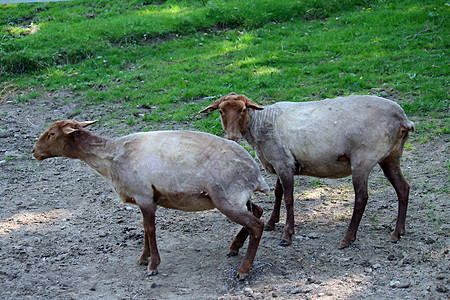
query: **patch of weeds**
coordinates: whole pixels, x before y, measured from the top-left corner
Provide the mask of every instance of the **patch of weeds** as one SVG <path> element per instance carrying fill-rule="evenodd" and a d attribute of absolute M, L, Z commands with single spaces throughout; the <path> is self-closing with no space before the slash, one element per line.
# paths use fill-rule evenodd
<path fill-rule="evenodd" d="M 430 203 L 426 203 L 424 200 L 422 203 L 428 210 L 426 213 L 426 217 L 431 221 L 437 225 L 442 225 L 444 221 L 443 220 L 441 217 L 437 216 L 436 212 L 436 208 L 435 205 Z"/>
<path fill-rule="evenodd" d="M 407 151 L 413 151 L 414 149 L 413 145 L 411 144 L 413 143 L 407 142 L 406 142 L 404 146 L 404 149 Z"/>
<path fill-rule="evenodd" d="M 14 156 L 5 156 L 5 163 L 11 162 L 12 161 L 16 159 L 16 157 Z"/>
<path fill-rule="evenodd" d="M 346 217 L 342 215 L 340 217 L 339 215 L 336 219 L 339 221 L 345 222 L 346 221 Z"/>
<path fill-rule="evenodd" d="M 421 255 L 421 260 L 422 262 L 426 262 L 430 261 L 432 257 L 431 254 L 427 253 L 425 255 L 425 253 Z"/>
<path fill-rule="evenodd" d="M 378 222 L 378 215 L 376 214 L 374 214 L 371 218 L 372 221 L 377 222 Z"/>
<path fill-rule="evenodd" d="M 321 179 L 313 179 L 309 181 L 311 182 L 310 183 L 313 187 L 318 188 L 322 186 L 322 184 L 320 180 Z"/>
<path fill-rule="evenodd" d="M 40 96 L 41 93 L 40 93 L 36 91 L 33 91 L 25 95 L 18 94 L 16 98 L 16 99 L 13 100 L 13 103 L 17 104 L 20 103 L 25 103 L 32 99 L 34 99 Z"/>

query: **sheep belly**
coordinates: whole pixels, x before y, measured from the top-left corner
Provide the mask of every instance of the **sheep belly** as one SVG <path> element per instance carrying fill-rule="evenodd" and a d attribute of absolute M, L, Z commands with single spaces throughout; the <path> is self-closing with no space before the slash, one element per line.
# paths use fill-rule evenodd
<path fill-rule="evenodd" d="M 298 162 L 299 167 L 296 172 L 297 175 L 304 175 L 322 178 L 341 178 L 346 177 L 352 174 L 350 162 L 346 157 L 342 156 L 333 161 L 318 161 Z"/>
<path fill-rule="evenodd" d="M 162 195 L 156 200 L 156 204 L 163 207 L 173 209 L 184 211 L 200 211 L 214 209 L 215 207 L 211 199 L 207 194 L 202 192 L 197 194 L 177 193 L 173 193 Z"/>

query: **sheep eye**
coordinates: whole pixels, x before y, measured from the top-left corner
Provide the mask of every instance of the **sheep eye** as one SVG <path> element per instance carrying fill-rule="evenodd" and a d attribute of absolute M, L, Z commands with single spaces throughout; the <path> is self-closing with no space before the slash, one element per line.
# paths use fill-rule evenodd
<path fill-rule="evenodd" d="M 245 107 L 242 111 L 242 113 L 246 113 L 246 109 Z"/>

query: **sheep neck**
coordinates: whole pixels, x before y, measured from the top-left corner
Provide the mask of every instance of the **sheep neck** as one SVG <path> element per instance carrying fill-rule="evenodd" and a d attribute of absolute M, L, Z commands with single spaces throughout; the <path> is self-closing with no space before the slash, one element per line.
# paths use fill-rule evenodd
<path fill-rule="evenodd" d="M 243 137 L 250 145 L 254 150 L 257 145 L 260 142 L 267 139 L 267 134 L 272 131 L 276 120 L 276 114 L 275 110 L 268 106 L 261 110 L 254 111 L 250 109 L 248 113 L 250 118 L 249 124 L 246 129 L 242 133 Z"/>
<path fill-rule="evenodd" d="M 111 149 L 113 149 L 113 144 L 112 140 L 111 140 L 97 136 L 87 131 L 75 137 L 76 152 L 76 156 L 73 158 L 77 158 L 86 163 L 104 177 L 109 178 L 109 171 L 111 163 Z"/>

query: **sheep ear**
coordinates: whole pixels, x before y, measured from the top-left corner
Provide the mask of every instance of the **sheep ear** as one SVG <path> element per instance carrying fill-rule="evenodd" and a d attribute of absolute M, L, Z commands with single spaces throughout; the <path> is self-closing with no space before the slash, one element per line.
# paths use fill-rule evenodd
<path fill-rule="evenodd" d="M 97 120 L 93 120 L 95 121 L 91 121 L 79 122 L 80 126 L 84 127 L 83 128 L 93 124 L 99 121 Z"/>
<path fill-rule="evenodd" d="M 244 101 L 246 105 L 246 107 L 250 108 L 254 110 L 263 110 L 264 108 L 260 106 L 256 103 L 245 97 L 245 101 Z"/>
<path fill-rule="evenodd" d="M 67 135 L 68 135 L 74 132 L 78 131 L 78 129 L 73 127 L 73 124 L 67 124 L 62 127 L 62 129 L 63 133 Z"/>
<path fill-rule="evenodd" d="M 218 99 L 218 100 L 212 103 L 207 107 L 199 112 L 200 113 L 208 113 L 217 109 L 218 109 L 220 102 L 221 104 L 222 99 Z"/>

